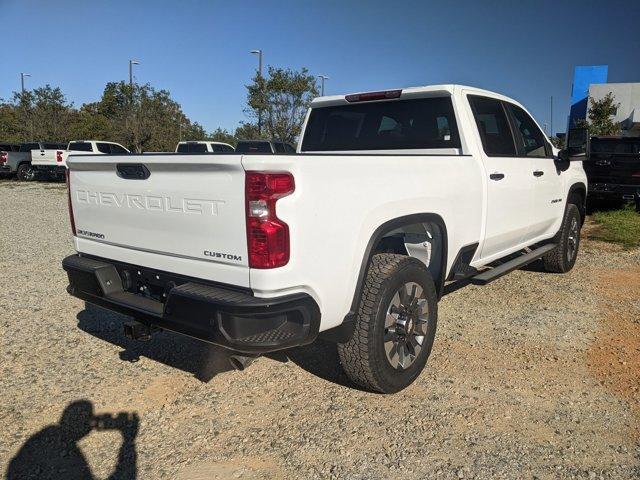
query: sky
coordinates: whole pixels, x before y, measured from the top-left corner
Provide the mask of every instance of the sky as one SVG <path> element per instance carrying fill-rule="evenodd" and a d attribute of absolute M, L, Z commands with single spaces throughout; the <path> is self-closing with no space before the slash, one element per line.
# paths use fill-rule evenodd
<path fill-rule="evenodd" d="M 522 102 L 541 124 L 550 124 L 550 96 L 554 98 L 553 131 L 564 131 L 570 100 L 574 65 L 609 65 L 609 82 L 640 82 L 640 1 L 452 1 L 276 1 L 146 1 L 0 0 L 0 16 L 5 34 L 0 49 L 0 98 L 7 99 L 20 88 L 20 71 L 32 74 L 25 82 L 28 89 L 46 85 L 59 86 L 74 106 L 98 100 L 107 81 L 128 80 L 128 61 L 133 58 L 141 63 L 134 67 L 135 81 L 170 91 L 187 116 L 210 131 L 220 127 L 233 131 L 245 117 L 246 86 L 255 72 L 258 58 L 248 51 L 262 48 L 265 65 L 298 69 L 305 67 L 314 75 L 328 75 L 324 92 L 330 95 L 441 83 L 459 83 L 497 91 Z"/>

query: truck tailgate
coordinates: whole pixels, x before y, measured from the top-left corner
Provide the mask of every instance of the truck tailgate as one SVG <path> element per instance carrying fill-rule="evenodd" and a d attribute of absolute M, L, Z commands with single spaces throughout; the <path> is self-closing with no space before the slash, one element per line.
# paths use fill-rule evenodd
<path fill-rule="evenodd" d="M 46 150 L 31 150 L 31 155 L 32 165 L 51 166 L 56 166 L 57 162 L 56 159 L 58 150 L 53 150 L 50 149 Z"/>
<path fill-rule="evenodd" d="M 167 256 L 176 258 L 174 272 L 193 276 L 195 270 L 201 278 L 249 286 L 249 272 L 247 254 L 244 185 L 245 177 L 240 155 L 152 155 L 120 156 L 107 155 L 85 156 L 70 156 L 67 162 L 70 168 L 70 193 L 77 238 L 76 245 L 79 251 L 96 255 L 104 245 L 105 258 L 114 258 L 114 252 L 122 252 L 122 258 L 131 259 L 131 251 L 146 252 L 135 257 L 149 261 L 155 257 L 162 256 L 162 264 L 167 265 Z M 188 263 L 189 269 L 180 271 Z"/>

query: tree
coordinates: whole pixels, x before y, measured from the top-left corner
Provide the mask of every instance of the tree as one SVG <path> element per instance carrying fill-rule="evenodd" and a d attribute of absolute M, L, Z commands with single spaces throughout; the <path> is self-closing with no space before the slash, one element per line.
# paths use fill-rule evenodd
<path fill-rule="evenodd" d="M 586 127 L 591 135 L 616 135 L 620 134 L 620 125 L 614 122 L 612 118 L 615 114 L 620 104 L 615 102 L 613 94 L 610 91 L 605 97 L 599 100 L 589 99 L 590 105 L 588 115 L 588 120 L 580 120 L 575 123 L 579 127 Z"/>
<path fill-rule="evenodd" d="M 253 83 L 247 86 L 248 93 L 247 98 L 248 107 L 245 111 L 253 118 L 258 118 L 258 112 L 262 111 L 264 133 L 269 137 L 288 142 L 294 143 L 299 134 L 307 110 L 312 99 L 317 96 L 318 92 L 314 76 L 309 74 L 305 67 L 300 71 L 271 67 L 271 65 L 268 69 L 268 78 L 264 78 L 258 73 L 253 79 Z M 241 125 L 250 132 L 247 128 L 246 124 Z"/>
<path fill-rule="evenodd" d="M 11 101 L 0 103 L 0 132 L 4 141 L 24 142 L 36 140 L 53 141 L 65 141 L 69 139 L 70 124 L 75 113 L 72 103 L 68 102 L 59 87 L 54 88 L 47 84 L 43 87 L 22 93 L 14 92 Z"/>
<path fill-rule="evenodd" d="M 0 99 L 0 139 L 5 142 L 16 143 L 22 142 L 24 139 L 23 137 L 22 124 L 18 116 L 17 108 L 12 104 Z"/>
<path fill-rule="evenodd" d="M 153 151 L 173 151 L 180 140 L 202 140 L 207 136 L 203 127 L 187 118 L 182 111 L 180 105 L 172 99 L 169 92 L 165 90 L 156 91 L 150 84 L 130 86 L 127 82 L 108 82 L 100 100 L 92 104 L 83 105 L 80 114 L 90 117 L 82 119 L 80 123 L 85 133 L 82 137 L 106 138 L 121 143 L 134 152 Z"/>
<path fill-rule="evenodd" d="M 262 138 L 258 132 L 258 128 L 257 124 L 241 122 L 240 126 L 236 128 L 234 135 L 236 141 L 247 140 L 254 140 Z"/>
<path fill-rule="evenodd" d="M 562 138 L 556 135 L 549 138 L 553 146 L 559 149 L 563 149 L 565 146 L 565 139 L 563 136 Z"/>
<path fill-rule="evenodd" d="M 236 137 L 225 129 L 219 128 L 219 127 L 209 135 L 209 139 L 213 141 L 225 143 L 235 146 L 237 142 Z"/>

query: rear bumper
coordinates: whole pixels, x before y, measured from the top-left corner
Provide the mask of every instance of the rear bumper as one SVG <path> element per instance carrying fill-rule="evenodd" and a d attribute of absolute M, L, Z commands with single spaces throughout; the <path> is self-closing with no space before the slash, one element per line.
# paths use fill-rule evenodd
<path fill-rule="evenodd" d="M 65 175 L 66 167 L 62 165 L 36 165 L 32 164 L 35 169 L 39 172 L 60 175 Z"/>
<path fill-rule="evenodd" d="M 162 272 L 90 257 L 72 255 L 63 260 L 62 265 L 69 278 L 68 293 L 87 302 L 133 317 L 141 323 L 174 331 L 239 352 L 257 354 L 280 350 L 313 342 L 317 336 L 320 322 L 320 312 L 317 304 L 309 295 L 302 293 L 273 298 L 255 298 L 250 291 L 209 285 Z M 156 292 L 164 290 L 165 302 L 135 293 L 140 289 L 147 291 L 146 282 L 158 279 L 148 287 Z"/>
<path fill-rule="evenodd" d="M 639 196 L 640 196 L 640 185 L 630 185 L 611 183 L 589 183 L 589 195 L 596 198 L 618 199 L 633 200 Z"/>
<path fill-rule="evenodd" d="M 13 171 L 10 166 L 6 164 L 2 165 L 0 165 L 0 173 L 5 174 L 7 174 L 14 173 L 14 169 Z"/>

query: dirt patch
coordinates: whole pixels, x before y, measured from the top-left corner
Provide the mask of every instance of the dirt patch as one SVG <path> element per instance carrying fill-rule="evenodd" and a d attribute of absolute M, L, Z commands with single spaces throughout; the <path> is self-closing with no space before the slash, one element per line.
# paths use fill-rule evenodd
<path fill-rule="evenodd" d="M 274 461 L 260 458 L 246 457 L 245 458 L 221 462 L 203 462 L 194 464 L 186 467 L 178 473 L 178 480 L 223 480 L 235 478 L 240 478 L 248 480 L 265 480 L 270 479 L 275 480 L 283 478 L 283 474 Z"/>
<path fill-rule="evenodd" d="M 627 400 L 638 421 L 635 427 L 636 434 L 640 436 L 640 268 L 635 267 L 626 269 L 613 269 L 604 271 L 597 276 L 595 285 L 601 298 L 602 323 L 603 327 L 588 353 L 590 368 L 600 380 L 601 384 Z"/>

